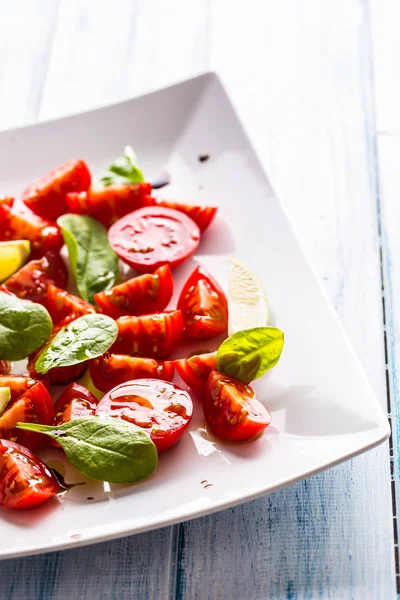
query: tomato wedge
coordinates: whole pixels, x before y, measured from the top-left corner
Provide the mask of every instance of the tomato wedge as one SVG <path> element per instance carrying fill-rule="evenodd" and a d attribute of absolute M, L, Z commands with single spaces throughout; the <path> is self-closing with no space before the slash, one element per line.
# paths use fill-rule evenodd
<path fill-rule="evenodd" d="M 219 438 L 230 441 L 243 441 L 253 438 L 262 432 L 271 422 L 271 416 L 265 407 L 258 401 L 252 388 L 218 371 L 212 371 L 207 381 L 205 394 L 203 398 L 203 408 L 208 427 Z"/>
<path fill-rule="evenodd" d="M 49 468 L 29 450 L 21 445 L 8 440 L 0 439 L 0 505 L 8 509 L 29 509 L 41 504 L 57 493 L 60 488 L 58 481 Z"/>
<path fill-rule="evenodd" d="M 117 339 L 111 349 L 111 353 L 134 355 L 147 357 L 162 358 L 168 357 L 179 345 L 183 337 L 184 325 L 182 313 L 179 309 L 175 311 L 138 316 L 124 316 L 117 319 L 116 322 L 119 330 Z"/>
<path fill-rule="evenodd" d="M 10 401 L 11 403 L 23 394 L 37 382 L 29 376 L 19 375 L 14 375 L 4 374 L 0 376 L 0 387 L 10 387 L 11 397 Z"/>
<path fill-rule="evenodd" d="M 211 371 L 217 369 L 217 351 L 209 353 L 194 355 L 186 359 L 181 359 L 173 361 L 177 372 L 183 380 L 188 386 L 199 394 L 204 394 L 206 383 Z"/>
<path fill-rule="evenodd" d="M 55 414 L 55 419 L 54 424 L 57 425 L 70 421 L 71 419 L 95 415 L 96 409 L 98 402 L 97 398 L 87 389 L 83 386 L 75 382 L 73 382 L 65 388 L 57 400 L 54 406 Z"/>
<path fill-rule="evenodd" d="M 164 265 L 155 271 L 154 274 L 143 274 L 114 287 L 111 290 L 95 294 L 94 298 L 103 313 L 115 318 L 125 315 L 139 315 L 152 313 L 163 310 L 167 306 L 171 299 L 173 292 L 173 280 L 171 271 L 169 265 Z"/>
<path fill-rule="evenodd" d="M 225 332 L 228 326 L 228 305 L 224 292 L 216 281 L 203 267 L 199 266 L 192 273 L 186 282 L 179 297 L 178 308 L 182 310 L 185 323 L 185 335 L 190 338 L 201 339 L 210 338 Z"/>
<path fill-rule="evenodd" d="M 47 287 L 47 297 L 43 299 L 43 303 L 47 309 L 55 326 L 69 322 L 83 315 L 96 312 L 95 308 L 91 304 L 80 298 L 51 284 Z"/>
<path fill-rule="evenodd" d="M 22 194 L 22 200 L 28 208 L 41 217 L 54 221 L 68 210 L 65 197 L 68 192 L 78 192 L 89 189 L 91 181 L 91 176 L 88 168 L 86 164 L 83 160 L 71 160 L 52 171 L 30 185 Z"/>
<path fill-rule="evenodd" d="M 202 234 L 205 231 L 215 217 L 217 211 L 217 207 L 190 205 L 174 201 L 157 199 L 156 201 L 156 205 L 174 209 L 182 212 L 192 219 L 198 226 Z"/>
<path fill-rule="evenodd" d="M 133 423 L 148 432 L 158 451 L 163 453 L 177 443 L 189 425 L 193 410 L 193 405 L 189 394 L 176 385 L 172 383 L 155 379 L 140 379 L 130 381 L 118 386 L 105 395 L 98 405 L 96 415 L 104 417 L 116 417 Z"/>
<path fill-rule="evenodd" d="M 17 422 L 38 423 L 48 425 L 53 424 L 55 414 L 52 399 L 46 387 L 40 382 L 35 382 L 33 386 L 28 389 L 19 397 L 7 407 L 5 411 L 0 418 L 0 438 L 15 441 L 31 449 L 35 449 L 44 443 L 48 439 L 44 435 L 37 433 L 19 430 L 15 426 Z"/>
<path fill-rule="evenodd" d="M 90 376 L 96 388 L 105 393 L 109 391 L 114 387 L 132 379 L 150 378 L 171 381 L 174 374 L 174 366 L 173 361 L 161 361 L 150 358 L 135 357 L 124 355 L 107 353 L 99 357 L 90 361 Z"/>
<path fill-rule="evenodd" d="M 178 266 L 196 250 L 200 240 L 200 230 L 194 221 L 181 212 L 173 209 L 159 206 L 149 206 L 137 210 L 127 215 L 112 225 L 109 231 L 109 241 L 113 249 L 124 262 L 141 272 L 151 272 L 163 265 L 168 264 L 172 269 Z"/>
<path fill-rule="evenodd" d="M 102 189 L 90 189 L 86 192 L 67 194 L 66 201 L 68 206 L 69 212 L 73 213 L 90 215 L 95 218 L 108 228 L 116 221 L 122 217 L 141 207 L 155 204 L 155 200 L 150 196 L 152 188 L 151 183 L 142 183 L 135 185 L 114 185 L 106 187 Z"/>
<path fill-rule="evenodd" d="M 53 328 L 52 336 L 44 346 L 33 353 L 29 358 L 27 366 L 27 369 L 33 379 L 43 381 L 41 380 L 47 381 L 53 384 L 63 384 L 68 383 L 80 377 L 86 369 L 88 365 L 87 361 L 81 362 L 74 365 L 62 367 L 56 367 L 51 369 L 45 374 L 41 374 L 36 371 L 35 366 L 37 360 L 42 351 L 50 344 L 52 340 L 61 328 L 61 322 L 60 325 Z M 68 320 L 65 324 L 69 322 Z"/>
<path fill-rule="evenodd" d="M 31 258 L 35 258 L 43 256 L 47 251 L 59 251 L 64 243 L 62 235 L 58 226 L 51 222 L 43 219 L 32 212 L 26 207 L 18 209 L 14 207 L 14 199 L 8 198 L 0 198 L 0 241 L 28 239 L 31 243 Z"/>
<path fill-rule="evenodd" d="M 9 361 L 5 360 L 0 360 L 0 375 L 6 375 L 10 374 L 12 367 L 12 365 Z M 1 387 L 1 382 L 0 385 Z"/>
<path fill-rule="evenodd" d="M 55 252 L 48 252 L 41 258 L 30 261 L 9 278 L 4 284 L 8 291 L 21 298 L 39 302 L 47 293 L 48 284 L 53 284 L 61 288 L 67 287 L 68 279 L 68 272 L 65 264 L 59 253 Z"/>

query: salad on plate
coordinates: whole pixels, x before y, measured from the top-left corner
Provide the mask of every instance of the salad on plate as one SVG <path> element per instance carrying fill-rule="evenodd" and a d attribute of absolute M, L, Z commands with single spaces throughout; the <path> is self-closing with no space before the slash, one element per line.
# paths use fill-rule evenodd
<path fill-rule="evenodd" d="M 8 196 L 0 197 L 0 505 L 5 508 L 24 509 L 39 505 L 61 491 L 58 474 L 40 458 L 43 448 L 50 445 L 64 453 L 68 461 L 86 477 L 111 483 L 135 483 L 153 474 L 160 454 L 169 451 L 188 430 L 194 411 L 203 414 L 208 432 L 222 443 L 237 443 L 254 439 L 263 433 L 272 420 L 266 406 L 258 399 L 250 384 L 277 364 L 284 345 L 283 331 L 270 325 L 268 303 L 260 281 L 239 259 L 231 258 L 227 263 L 229 285 L 228 294 L 201 264 L 195 268 L 179 292 L 178 304 L 171 306 L 174 287 L 174 271 L 196 252 L 205 229 L 211 229 L 217 206 L 196 206 L 158 198 L 138 167 L 133 151 L 127 146 L 124 157 L 116 160 L 96 185 L 84 160 L 71 160 L 30 185 L 17 200 Z M 183 347 L 188 341 L 198 345 L 197 351 L 185 357 Z M 214 339 L 214 351 L 203 351 L 205 341 Z"/>

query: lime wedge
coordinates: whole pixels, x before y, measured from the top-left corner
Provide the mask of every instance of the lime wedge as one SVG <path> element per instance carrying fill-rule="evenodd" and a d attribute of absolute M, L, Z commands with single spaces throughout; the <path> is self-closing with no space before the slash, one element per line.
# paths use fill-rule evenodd
<path fill-rule="evenodd" d="M 11 392 L 9 387 L 0 387 L 0 416 L 3 414 L 11 398 Z"/>
<path fill-rule="evenodd" d="M 231 256 L 228 266 L 228 283 L 229 335 L 245 329 L 267 326 L 269 322 L 269 310 L 267 298 L 265 292 L 261 283 L 258 279 L 245 264 Z"/>
<path fill-rule="evenodd" d="M 28 258 L 30 253 L 30 242 L 27 240 L 18 240 L 14 241 L 0 242 L 0 282 L 4 281 L 19 269 L 21 268 Z"/>

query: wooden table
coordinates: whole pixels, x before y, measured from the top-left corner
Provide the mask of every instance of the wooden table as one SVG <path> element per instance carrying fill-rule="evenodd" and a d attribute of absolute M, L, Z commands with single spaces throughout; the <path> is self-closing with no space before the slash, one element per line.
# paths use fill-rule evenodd
<path fill-rule="evenodd" d="M 0 599 L 161 599 L 168 598 L 229 599 L 335 599 L 386 600 L 397 598 L 398 551 L 395 512 L 399 502 L 398 470 L 399 402 L 400 252 L 400 119 L 399 36 L 400 4 L 395 0 L 217 0 L 0 0 L 0 127 L 5 128 L 72 113 L 117 101 L 210 69 L 217 69 L 235 100 L 248 131 L 342 321 L 380 401 L 390 414 L 394 438 L 387 444 L 334 469 L 258 500 L 219 514 L 134 537 L 75 550 L 1 562 Z"/>

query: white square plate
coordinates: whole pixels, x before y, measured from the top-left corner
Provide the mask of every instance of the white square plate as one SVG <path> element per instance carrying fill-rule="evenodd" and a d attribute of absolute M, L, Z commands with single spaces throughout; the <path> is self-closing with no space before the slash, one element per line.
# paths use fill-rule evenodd
<path fill-rule="evenodd" d="M 218 204 L 218 218 L 204 235 L 196 256 L 175 271 L 177 291 L 197 262 L 205 266 L 226 287 L 228 256 L 233 254 L 249 265 L 262 281 L 267 292 L 276 325 L 284 330 L 286 343 L 279 365 L 255 386 L 259 397 L 272 412 L 273 423 L 258 441 L 234 445 L 210 439 L 203 428 L 202 409 L 198 407 L 190 431 L 176 447 L 161 457 L 156 473 L 142 483 L 130 487 L 88 482 L 37 509 L 23 513 L 1 511 L 0 517 L 0 554 L 3 558 L 65 548 L 132 534 L 207 514 L 259 496 L 336 464 L 378 444 L 389 436 L 388 423 L 354 354 L 336 316 L 303 252 L 217 76 L 206 74 L 160 91 L 106 108 L 51 122 L 6 132 L 0 134 L 1 193 L 18 195 L 26 185 L 43 173 L 73 157 L 86 158 L 94 174 L 100 173 L 129 143 L 136 149 L 145 174 L 154 175 L 167 164 L 173 182 L 159 194 L 191 203 Z M 66 481 L 71 482 L 85 481 L 79 473 L 67 467 Z M 52 457 L 62 461 L 62 453 L 54 449 Z M 200 163 L 199 154 L 210 154 L 209 160 Z"/>

